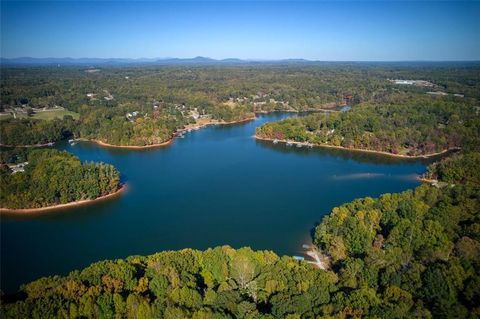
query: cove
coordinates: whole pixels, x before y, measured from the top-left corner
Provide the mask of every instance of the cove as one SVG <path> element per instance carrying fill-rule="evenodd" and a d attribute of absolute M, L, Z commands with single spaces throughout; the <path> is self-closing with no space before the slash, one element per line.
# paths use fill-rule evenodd
<path fill-rule="evenodd" d="M 167 147 L 141 150 L 132 150 L 105 148 L 92 143 L 82 142 L 72 146 L 67 143 L 61 143 L 55 147 L 70 151 L 84 161 L 100 161 L 113 164 L 119 169 L 128 186 L 125 192 L 112 200 L 53 212 L 24 216 L 3 215 L 1 219 L 1 289 L 6 292 L 16 291 L 21 284 L 43 276 L 67 273 L 100 260 L 150 254 L 158 251 L 188 248 L 202 249 L 227 244 L 236 248 L 244 246 L 272 250 L 281 256 L 299 254 L 303 243 L 311 242 L 310 231 L 334 207 L 359 197 L 371 196 L 376 197 L 383 193 L 398 192 L 416 187 L 419 183 L 415 177 L 425 171 L 427 164 L 436 159 L 398 159 L 380 155 L 319 148 L 297 148 L 253 139 L 255 128 L 266 122 L 297 115 L 282 113 L 258 115 L 255 121 L 225 126 L 211 126 L 188 134 Z"/>

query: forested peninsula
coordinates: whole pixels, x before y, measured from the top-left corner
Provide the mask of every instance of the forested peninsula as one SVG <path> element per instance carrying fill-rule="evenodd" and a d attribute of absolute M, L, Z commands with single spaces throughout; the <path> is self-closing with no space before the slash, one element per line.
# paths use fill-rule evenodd
<path fill-rule="evenodd" d="M 114 194 L 121 190 L 120 179 L 120 174 L 112 165 L 101 163 L 83 163 L 75 156 L 69 153 L 50 149 L 40 149 L 18 154 L 25 157 L 28 161 L 12 165 L 0 164 L 0 211 L 11 212 L 30 212 L 41 211 L 49 208 L 64 207 L 87 202 Z M 18 157 L 18 155 L 4 155 L 8 158 L 12 156 Z"/>
<path fill-rule="evenodd" d="M 420 97 L 411 98 L 406 96 L 387 103 L 377 104 L 365 103 L 357 105 L 351 111 L 323 114 L 313 114 L 305 117 L 291 118 L 278 122 L 264 124 L 256 130 L 256 137 L 260 139 L 310 145 L 369 151 L 405 157 L 411 157 L 435 155 L 453 149 L 479 150 L 480 144 L 480 119 L 478 115 L 479 109 L 475 103 Z"/>
<path fill-rule="evenodd" d="M 376 199 L 368 198 L 358 199 L 333 209 L 315 229 L 314 243 L 331 262 L 326 270 L 319 269 L 304 261 L 297 261 L 290 257 L 280 257 L 269 251 L 253 251 L 249 248 L 234 249 L 226 246 L 200 251 L 190 249 L 163 252 L 148 256 L 133 256 L 126 259 L 101 261 L 65 276 L 46 277 L 25 285 L 18 294 L 2 296 L 1 315 L 6 318 L 274 318 L 477 318 L 480 314 L 479 298 L 480 272 L 480 192 L 478 164 L 479 153 L 451 157 L 430 168 L 446 184 L 441 188 L 425 184 L 406 192 L 395 194 L 385 194 Z M 461 173 L 468 172 L 468 178 Z"/>
<path fill-rule="evenodd" d="M 50 121 L 34 119 L 33 118 L 11 119 L 3 120 L 0 124 L 0 146 L 13 147 L 32 147 L 47 146 L 49 143 L 53 143 L 71 136 L 76 124 L 74 120 L 71 116 L 66 116 L 62 119 L 54 119 Z"/>

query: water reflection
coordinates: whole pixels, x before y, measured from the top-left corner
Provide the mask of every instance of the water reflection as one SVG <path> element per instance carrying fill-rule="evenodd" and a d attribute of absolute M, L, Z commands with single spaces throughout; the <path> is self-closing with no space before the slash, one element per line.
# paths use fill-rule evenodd
<path fill-rule="evenodd" d="M 346 150 L 347 149 L 339 149 L 323 147 L 315 147 L 311 148 L 303 147 L 299 148 L 294 146 L 288 146 L 284 143 L 275 144 L 270 141 L 259 140 L 255 139 L 256 143 L 259 146 L 287 154 L 297 154 L 301 156 L 309 156 L 313 155 L 321 157 L 328 156 L 340 159 L 372 164 L 390 164 L 395 165 L 409 163 L 420 163 L 424 165 L 428 165 L 446 156 L 448 154 L 444 154 L 427 158 L 402 158 L 385 155 L 366 152 Z"/>

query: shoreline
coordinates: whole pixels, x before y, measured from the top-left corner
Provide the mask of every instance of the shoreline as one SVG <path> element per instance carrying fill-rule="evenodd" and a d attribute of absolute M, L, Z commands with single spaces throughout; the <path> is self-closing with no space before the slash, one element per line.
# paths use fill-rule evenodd
<path fill-rule="evenodd" d="M 109 199 L 117 196 L 124 192 L 127 186 L 126 184 L 122 184 L 115 192 L 92 199 L 88 199 L 76 201 L 68 203 L 42 207 L 36 208 L 22 208 L 18 209 L 6 208 L 0 208 L 0 214 L 4 213 L 9 214 L 32 214 L 42 212 L 48 212 L 65 208 L 82 206 L 93 203 Z"/>
<path fill-rule="evenodd" d="M 255 120 L 257 114 L 262 114 L 260 115 L 275 113 L 297 113 L 334 112 L 339 112 L 335 110 L 327 108 L 320 109 L 311 109 L 303 111 L 293 110 L 284 110 L 262 111 L 253 111 L 254 116 L 243 119 L 226 122 L 217 120 L 212 120 L 208 122 L 200 124 L 196 124 L 190 127 L 179 129 L 173 133 L 171 138 L 161 143 L 139 146 L 141 145 L 119 145 L 111 144 L 98 140 L 83 138 L 74 138 L 73 141 L 80 142 L 92 142 L 104 147 L 126 149 L 147 149 L 167 146 L 173 143 L 175 138 L 179 135 L 190 130 L 197 130 L 212 125 L 228 125 L 242 123 Z M 26 145 L 14 145 L 0 144 L 0 147 L 17 148 L 31 148 L 53 146 L 57 142 L 48 142 L 50 143 Z"/>
<path fill-rule="evenodd" d="M 22 145 L 14 145 L 0 144 L 0 147 L 17 148 L 30 148 L 41 147 L 52 146 L 56 143 L 54 142 L 50 142 L 48 143 L 40 144 Z"/>
<path fill-rule="evenodd" d="M 299 110 L 292 109 L 284 110 L 279 110 L 265 111 L 261 110 L 257 111 L 254 111 L 255 114 L 260 114 L 265 115 L 263 114 L 280 113 L 292 113 L 296 114 L 301 113 L 325 113 L 340 112 L 339 110 L 335 110 L 335 108 L 313 108 L 315 109 Z"/>
<path fill-rule="evenodd" d="M 342 146 L 338 146 L 323 144 L 310 144 L 314 147 L 321 147 L 326 148 L 339 149 L 347 151 L 351 151 L 368 153 L 382 155 L 386 155 L 392 157 L 408 159 L 425 159 L 441 155 L 446 153 L 450 151 L 458 150 L 461 148 L 452 148 L 444 150 L 434 153 L 422 155 L 409 155 L 395 154 L 384 151 L 379 151 L 363 149 L 353 148 L 347 148 Z M 301 142 L 277 139 L 278 142 L 283 143 L 289 143 L 297 145 L 306 145 L 305 142 Z M 268 138 L 258 137 L 255 133 L 254 138 L 260 140 L 273 142 L 276 139 Z"/>
<path fill-rule="evenodd" d="M 256 118 L 255 114 L 254 116 L 239 120 L 229 121 L 228 122 L 216 120 L 211 120 L 208 122 L 203 123 L 199 124 L 192 124 L 192 126 L 188 126 L 184 128 L 177 130 L 174 134 L 174 138 L 178 135 L 188 131 L 189 130 L 196 130 L 212 125 L 229 125 L 242 123 L 254 120 L 256 119 Z"/>
<path fill-rule="evenodd" d="M 308 111 L 300 111 L 292 109 L 287 109 L 289 110 L 274 110 L 268 111 L 262 110 L 254 111 L 255 114 L 263 114 L 280 113 L 293 113 L 310 112 Z"/>
<path fill-rule="evenodd" d="M 419 175 L 418 178 L 419 181 L 424 183 L 428 183 L 432 184 L 440 182 L 439 181 L 435 179 L 431 179 L 423 177 L 423 175 Z"/>
<path fill-rule="evenodd" d="M 76 139 L 73 141 L 84 142 L 89 142 L 97 144 L 104 147 L 111 148 L 132 149 L 147 149 L 151 148 L 162 147 L 170 145 L 173 141 L 173 137 L 162 143 L 141 146 L 129 145 L 117 145 L 111 144 L 98 140 L 94 140 L 82 138 Z"/>
<path fill-rule="evenodd" d="M 445 187 L 449 185 L 453 185 L 455 184 L 450 184 L 447 182 L 440 181 L 436 179 L 432 179 L 426 178 L 422 175 L 418 177 L 418 179 L 421 183 L 428 184 L 435 187 L 440 188 L 441 188 Z"/>
<path fill-rule="evenodd" d="M 98 140 L 93 140 L 82 138 L 74 139 L 74 141 L 85 142 L 90 142 L 98 144 L 98 145 L 110 148 L 127 149 L 147 149 L 167 146 L 173 143 L 176 137 L 190 130 L 196 130 L 212 125 L 228 125 L 241 123 L 254 120 L 257 118 L 254 115 L 253 117 L 249 117 L 245 119 L 226 122 L 223 122 L 216 120 L 213 121 L 195 125 L 177 130 L 173 134 L 169 139 L 164 142 L 155 144 L 141 146 L 129 145 L 117 145 L 111 144 Z"/>

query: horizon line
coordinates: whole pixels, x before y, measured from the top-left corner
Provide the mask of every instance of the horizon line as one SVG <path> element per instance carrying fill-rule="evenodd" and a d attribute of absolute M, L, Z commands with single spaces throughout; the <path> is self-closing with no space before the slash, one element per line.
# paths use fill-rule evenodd
<path fill-rule="evenodd" d="M 238 60 L 248 62 L 272 62 L 279 61 L 277 62 L 292 60 L 298 60 L 308 62 L 480 62 L 480 58 L 476 59 L 401 59 L 397 60 L 393 59 L 392 60 L 388 59 L 364 60 L 361 59 L 357 60 L 344 60 L 322 59 L 311 59 L 298 57 L 274 58 L 239 58 L 235 57 L 219 58 L 213 58 L 206 56 L 197 55 L 192 57 L 114 57 L 71 57 L 67 56 L 59 57 L 50 56 L 44 57 L 22 56 L 14 57 L 0 57 L 0 59 L 5 60 L 32 59 L 42 60 L 43 59 L 60 59 L 81 60 L 85 59 L 112 60 L 149 60 L 152 62 L 166 60 L 183 60 L 206 59 L 215 61 L 234 60 Z"/>

